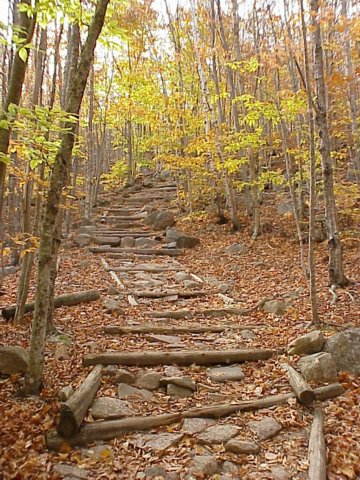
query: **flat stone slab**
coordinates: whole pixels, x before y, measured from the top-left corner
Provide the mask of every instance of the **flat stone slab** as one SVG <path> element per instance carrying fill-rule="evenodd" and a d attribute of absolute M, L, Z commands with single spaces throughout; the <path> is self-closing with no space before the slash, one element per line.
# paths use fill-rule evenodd
<path fill-rule="evenodd" d="M 180 337 L 170 335 L 166 335 L 158 334 L 160 335 L 152 334 L 146 337 L 148 341 L 164 343 L 166 344 L 181 345 L 182 343 Z"/>
<path fill-rule="evenodd" d="M 325 339 L 322 332 L 317 330 L 301 336 L 297 338 L 290 343 L 288 347 L 288 353 L 291 355 L 304 355 L 311 354 L 320 352 L 325 342 Z"/>
<path fill-rule="evenodd" d="M 175 396 L 179 398 L 185 398 L 193 395 L 193 390 L 187 389 L 189 388 L 184 388 L 180 386 L 170 383 L 167 386 L 167 395 L 171 396 Z"/>
<path fill-rule="evenodd" d="M 202 432 L 203 431 L 207 428 L 211 426 L 216 425 L 216 421 L 212 419 L 202 418 L 185 418 L 183 424 L 182 431 L 187 434 L 191 435 Z"/>
<path fill-rule="evenodd" d="M 261 420 L 257 421 L 252 421 L 248 423 L 249 428 L 256 434 L 259 440 L 265 440 L 273 437 L 279 433 L 282 428 L 280 424 L 272 417 L 266 417 Z"/>
<path fill-rule="evenodd" d="M 71 477 L 73 477 L 77 479 L 85 479 L 85 480 L 90 477 L 90 471 L 85 469 L 83 469 L 73 465 L 69 465 L 62 463 L 58 463 L 54 465 L 54 471 L 60 475 L 64 477 L 66 476 Z"/>
<path fill-rule="evenodd" d="M 183 433 L 160 433 L 158 434 L 153 434 L 137 435 L 134 440 L 130 440 L 130 443 L 132 443 L 138 448 L 149 450 L 157 452 L 163 451 L 172 446 L 176 445 L 183 437 Z"/>
<path fill-rule="evenodd" d="M 215 382 L 222 383 L 229 381 L 234 381 L 241 380 L 246 377 L 243 371 L 239 366 L 229 366 L 227 367 L 218 367 L 208 370 L 208 375 L 211 380 Z"/>
<path fill-rule="evenodd" d="M 237 435 L 239 430 L 238 427 L 230 425 L 216 425 L 208 428 L 202 433 L 196 437 L 199 443 L 211 445 L 216 444 L 224 443 L 229 441 L 233 437 Z"/>
<path fill-rule="evenodd" d="M 196 389 L 196 385 L 195 383 L 190 376 L 183 376 L 185 377 L 177 376 L 170 376 L 172 377 L 167 377 L 161 378 L 160 383 L 161 385 L 165 385 L 172 384 L 193 391 L 197 390 Z"/>
<path fill-rule="evenodd" d="M 150 372 L 143 373 L 138 376 L 135 381 L 135 384 L 137 387 L 152 391 L 158 389 L 160 385 L 161 374 L 157 372 L 153 371 L 148 371 Z"/>
<path fill-rule="evenodd" d="M 134 397 L 143 398 L 144 400 L 148 400 L 153 397 L 151 392 L 147 390 L 134 387 L 130 385 L 124 383 L 120 383 L 118 387 L 118 397 L 121 399 L 129 398 L 130 397 Z"/>
<path fill-rule="evenodd" d="M 254 454 L 252 455 L 259 453 L 260 449 L 260 447 L 256 442 L 249 440 L 241 440 L 236 438 L 232 438 L 232 439 L 228 441 L 225 447 L 226 451 L 227 451 L 238 454 Z"/>
<path fill-rule="evenodd" d="M 90 412 L 94 419 L 114 419 L 134 415 L 134 412 L 129 408 L 125 402 L 116 398 L 110 397 L 101 397 L 95 399 L 91 407 Z"/>

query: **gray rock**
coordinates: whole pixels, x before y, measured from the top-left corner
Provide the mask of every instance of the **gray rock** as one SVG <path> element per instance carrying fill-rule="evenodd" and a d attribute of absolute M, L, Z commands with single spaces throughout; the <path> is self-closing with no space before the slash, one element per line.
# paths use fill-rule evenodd
<path fill-rule="evenodd" d="M 221 469 L 223 473 L 233 475 L 238 474 L 238 466 L 234 463 L 229 461 L 225 461 L 222 466 L 222 469 Z M 228 477 L 231 478 L 235 478 L 233 477 Z M 228 478 L 227 476 L 226 478 Z"/>
<path fill-rule="evenodd" d="M 135 413 L 129 408 L 125 402 L 116 398 L 110 397 L 99 397 L 94 400 L 92 405 L 90 409 L 90 413 L 95 420 L 100 419 L 105 419 L 103 420 L 121 418 L 127 416 L 131 416 Z"/>
<path fill-rule="evenodd" d="M 192 380 L 190 376 L 173 376 L 171 377 L 167 377 L 161 378 L 160 383 L 162 385 L 166 385 L 171 384 L 176 385 L 180 387 L 194 391 L 196 390 L 196 385 L 194 381 Z"/>
<path fill-rule="evenodd" d="M 286 310 L 287 307 L 285 302 L 277 300 L 270 300 L 264 304 L 264 311 L 268 313 L 271 313 L 277 316 L 281 316 L 285 314 Z"/>
<path fill-rule="evenodd" d="M 241 440 L 236 438 L 232 438 L 234 439 L 229 440 L 225 446 L 226 451 L 227 451 L 238 454 L 258 454 L 260 450 L 260 446 L 255 442 L 250 440 Z"/>
<path fill-rule="evenodd" d="M 143 400 L 148 400 L 152 397 L 152 393 L 150 391 L 143 389 L 136 388 L 129 385 L 128 384 L 120 383 L 118 386 L 118 397 L 121 399 L 125 399 L 131 397 L 139 397 L 145 399 Z"/>
<path fill-rule="evenodd" d="M 20 373 L 25 373 L 27 369 L 28 363 L 28 352 L 24 349 L 20 347 L 14 346 L 5 346 L 0 348 L 0 374 L 10 375 Z"/>
<path fill-rule="evenodd" d="M 213 475 L 219 472 L 220 466 L 218 462 L 214 456 L 210 455 L 195 455 L 192 461 L 190 466 L 190 470 L 193 474 L 198 475 L 202 475 L 203 477 L 206 475 Z"/>
<path fill-rule="evenodd" d="M 211 419 L 203 418 L 185 418 L 183 424 L 182 431 L 188 435 L 192 435 L 196 433 L 199 433 L 203 431 L 207 428 L 216 424 L 215 420 Z"/>
<path fill-rule="evenodd" d="M 120 244 L 121 248 L 133 248 L 135 244 L 135 240 L 134 238 L 129 236 L 130 237 L 123 237 L 121 240 Z"/>
<path fill-rule="evenodd" d="M 138 448 L 160 452 L 165 450 L 170 447 L 175 445 L 182 439 L 183 435 L 182 433 L 159 433 L 155 434 L 142 434 L 135 437 L 135 439 L 130 441 L 132 443 Z"/>
<path fill-rule="evenodd" d="M 261 420 L 257 421 L 252 421 L 248 423 L 249 428 L 255 433 L 260 440 L 265 440 L 273 437 L 281 431 L 282 427 L 274 418 L 270 417 L 266 417 Z"/>
<path fill-rule="evenodd" d="M 181 370 L 178 368 L 172 365 L 169 365 L 164 367 L 164 374 L 168 377 L 177 377 L 181 376 Z"/>
<path fill-rule="evenodd" d="M 146 238 L 140 237 L 135 240 L 135 247 L 138 248 L 152 247 L 156 245 L 158 242 L 154 239 L 150 238 Z"/>
<path fill-rule="evenodd" d="M 103 302 L 103 306 L 105 309 L 107 313 L 109 313 L 117 315 L 122 315 L 125 313 L 120 304 L 118 301 L 112 298 L 106 298 Z"/>
<path fill-rule="evenodd" d="M 219 367 L 213 368 L 208 371 L 208 375 L 211 380 L 215 382 L 222 383 L 229 381 L 234 381 L 241 380 L 246 377 L 243 371 L 239 366 L 233 365 L 235 366 Z"/>
<path fill-rule="evenodd" d="M 80 234 L 84 234 L 91 235 L 95 230 L 96 232 L 96 226 L 94 225 L 83 225 L 78 228 L 78 233 Z"/>
<path fill-rule="evenodd" d="M 167 390 L 166 391 L 168 396 L 174 396 L 180 398 L 185 398 L 193 395 L 193 391 L 189 389 L 181 387 L 177 385 L 172 384 L 168 384 L 167 386 Z"/>
<path fill-rule="evenodd" d="M 89 244 L 90 242 L 90 238 L 91 238 L 89 234 L 78 234 L 74 239 L 74 243 L 80 246 L 85 246 Z"/>
<path fill-rule="evenodd" d="M 182 282 L 184 282 L 186 280 L 193 280 L 193 278 L 190 274 L 183 272 L 176 272 L 174 276 L 174 280 L 179 283 Z"/>
<path fill-rule="evenodd" d="M 62 343 L 58 343 L 55 348 L 54 357 L 56 361 L 66 360 L 70 358 L 70 355 L 69 348 L 66 344 Z"/>
<path fill-rule="evenodd" d="M 324 344 L 325 340 L 323 335 L 321 331 L 317 330 L 297 338 L 290 343 L 288 347 L 288 353 L 291 355 L 299 355 L 306 354 L 304 355 L 320 352 Z"/>
<path fill-rule="evenodd" d="M 216 444 L 228 442 L 231 438 L 237 435 L 239 430 L 238 427 L 231 425 L 216 425 L 208 428 L 203 432 L 196 437 L 199 443 L 211 445 Z"/>
<path fill-rule="evenodd" d="M 59 333 L 59 332 L 55 334 L 50 336 L 48 340 L 49 342 L 54 343 L 60 343 L 64 344 L 69 347 L 71 347 L 72 343 L 72 339 L 70 336 L 63 333 Z"/>
<path fill-rule="evenodd" d="M 201 284 L 200 283 L 193 280 L 186 280 L 182 283 L 184 284 L 184 288 L 190 290 L 194 289 L 195 290 L 201 288 Z"/>
<path fill-rule="evenodd" d="M 168 211 L 158 211 L 154 210 L 156 211 L 150 213 L 144 220 L 144 223 L 154 228 L 154 230 L 166 230 L 168 227 L 172 227 L 175 223 L 175 218 L 172 212 Z"/>
<path fill-rule="evenodd" d="M 247 340 L 251 340 L 255 339 L 257 335 L 251 330 L 242 330 L 240 333 L 240 334 L 243 338 Z"/>
<path fill-rule="evenodd" d="M 326 342 L 325 351 L 330 353 L 337 369 L 340 370 L 348 371 L 356 375 L 360 375 L 360 328 L 353 328 L 334 335 Z"/>
<path fill-rule="evenodd" d="M 116 369 L 116 371 L 113 377 L 114 381 L 114 383 L 118 383 L 132 384 L 135 380 L 135 379 L 134 375 L 130 373 L 125 370 L 120 369 Z"/>
<path fill-rule="evenodd" d="M 283 215 L 286 214 L 290 213 L 293 214 L 293 204 L 291 200 L 288 200 L 278 205 L 277 208 L 278 213 Z"/>
<path fill-rule="evenodd" d="M 146 337 L 147 341 L 158 342 L 163 343 L 171 345 L 179 345 L 182 343 L 180 337 L 169 335 L 155 334 L 151 334 Z"/>
<path fill-rule="evenodd" d="M 179 248 L 193 248 L 198 245 L 200 244 L 200 242 L 199 238 L 188 235 L 178 231 L 176 228 L 168 228 L 166 232 L 166 239 L 170 241 L 171 242 L 176 242 L 176 246 Z"/>
<path fill-rule="evenodd" d="M 330 382 L 337 381 L 337 373 L 335 364 L 330 353 L 321 352 L 314 354 L 301 358 L 298 362 L 298 366 L 305 379 L 309 381 L 326 382 Z"/>
<path fill-rule="evenodd" d="M 109 245 L 113 247 L 115 247 L 119 246 L 121 240 L 120 237 L 110 236 L 92 236 L 90 241 L 96 245 Z"/>
<path fill-rule="evenodd" d="M 152 391 L 158 389 L 160 385 L 161 374 L 157 372 L 153 371 L 149 371 L 151 372 L 142 373 L 136 378 L 135 383 L 137 387 Z"/>
<path fill-rule="evenodd" d="M 70 386 L 66 386 L 59 390 L 57 397 L 58 396 L 59 401 L 65 402 L 73 395 L 74 391 L 74 389 Z"/>
<path fill-rule="evenodd" d="M 274 480 L 289 480 L 293 479 L 291 474 L 287 469 L 282 466 L 278 465 L 273 465 L 275 466 L 270 467 L 271 477 Z"/>
<path fill-rule="evenodd" d="M 73 477 L 77 479 L 88 479 L 90 476 L 90 471 L 73 465 L 69 465 L 62 463 L 58 463 L 54 465 L 54 471 L 60 475 L 63 476 L 69 476 Z"/>
<path fill-rule="evenodd" d="M 218 289 L 219 292 L 225 294 L 223 293 L 227 293 L 230 289 L 230 285 L 227 283 L 221 280 L 220 280 L 213 276 L 207 276 L 203 278 L 208 284 Z"/>
<path fill-rule="evenodd" d="M 115 295 L 119 294 L 119 290 L 115 287 L 112 285 L 108 287 L 107 294 L 110 295 Z"/>
<path fill-rule="evenodd" d="M 243 255 L 247 253 L 248 251 L 248 247 L 244 246 L 246 245 L 238 244 L 237 243 L 230 246 L 225 249 L 225 253 L 229 254 L 230 255 Z"/>
<path fill-rule="evenodd" d="M 167 471 L 164 467 L 159 465 L 160 466 L 151 466 L 147 468 L 144 470 L 144 474 L 146 479 L 165 480 L 178 480 L 179 476 L 176 472 L 167 472 Z"/>
<path fill-rule="evenodd" d="M 102 444 L 100 445 L 94 445 L 93 447 L 89 448 L 85 448 L 81 449 L 81 453 L 83 456 L 92 458 L 99 459 L 111 458 L 113 455 L 113 451 L 110 445 Z"/>

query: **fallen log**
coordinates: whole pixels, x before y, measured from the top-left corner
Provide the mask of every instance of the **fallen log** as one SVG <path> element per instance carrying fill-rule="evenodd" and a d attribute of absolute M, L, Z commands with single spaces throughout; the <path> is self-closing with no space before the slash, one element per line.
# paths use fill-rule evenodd
<path fill-rule="evenodd" d="M 317 407 L 314 411 L 314 416 L 310 432 L 308 452 L 309 468 L 308 478 L 312 480 L 326 480 L 327 476 L 326 472 L 327 468 L 326 449 L 325 437 L 323 432 L 324 422 L 324 414 L 321 408 Z"/>
<path fill-rule="evenodd" d="M 122 238 L 126 237 L 141 238 L 149 238 L 156 236 L 160 236 L 155 232 L 139 232 L 125 231 L 127 232 L 116 230 L 110 230 L 106 231 L 93 231 L 94 235 L 98 236 L 102 236 L 102 235 L 106 236 Z"/>
<path fill-rule="evenodd" d="M 116 236 L 105 236 L 103 233 L 102 237 L 100 234 L 100 236 L 92 235 L 90 238 L 90 242 L 95 244 L 98 245 L 103 245 L 118 246 L 120 243 L 120 237 Z"/>
<path fill-rule="evenodd" d="M 165 272 L 178 271 L 182 270 L 182 268 L 178 266 L 171 266 L 165 267 L 158 265 L 154 264 L 152 264 L 147 265 L 137 265 L 130 267 L 109 267 L 112 271 L 124 273 L 127 272 L 141 272 L 158 273 Z"/>
<path fill-rule="evenodd" d="M 218 350 L 188 351 L 160 352 L 156 351 L 134 352 L 110 352 L 99 354 L 92 354 L 86 355 L 83 359 L 83 366 L 87 366 L 99 364 L 108 365 L 122 365 L 141 366 L 164 365 L 176 364 L 181 365 L 190 365 L 194 364 L 201 365 L 225 364 L 248 361 L 268 360 L 273 354 L 273 350 L 267 349 L 240 349 L 238 350 Z"/>
<path fill-rule="evenodd" d="M 88 290 L 86 291 L 78 292 L 70 294 L 66 294 L 55 297 L 54 302 L 54 307 L 59 308 L 65 306 L 73 306 L 81 303 L 85 303 L 98 300 L 100 297 L 99 291 L 95 290 Z M 16 305 L 12 305 L 2 309 L 2 316 L 7 320 L 8 320 L 14 317 L 16 309 Z M 25 313 L 28 313 L 34 311 L 34 302 L 25 305 Z"/>
<path fill-rule="evenodd" d="M 110 334 L 187 334 L 220 333 L 229 330 L 249 330 L 261 327 L 261 325 L 239 325 L 203 326 L 194 325 L 172 326 L 147 326 L 149 325 L 141 326 L 119 326 L 116 325 L 112 326 L 104 326 L 104 332 Z"/>
<path fill-rule="evenodd" d="M 62 404 L 60 410 L 60 417 L 59 422 L 56 428 L 59 434 L 67 438 L 72 437 L 79 429 L 87 413 L 88 409 L 92 403 L 100 386 L 101 378 L 101 372 L 102 368 L 101 365 L 97 365 L 89 374 L 79 387 L 73 394 L 68 401 Z"/>
<path fill-rule="evenodd" d="M 287 364 L 283 364 L 282 366 L 286 371 L 288 375 L 289 382 L 299 402 L 307 406 L 311 405 L 315 399 L 315 394 L 313 390 L 299 373 L 291 366 Z"/>
<path fill-rule="evenodd" d="M 122 292 L 120 293 L 126 295 L 131 294 L 138 297 L 145 298 L 163 298 L 171 296 L 176 296 L 180 298 L 192 298 L 200 296 L 206 296 L 213 295 L 217 292 L 206 291 L 204 290 L 184 291 L 169 290 L 167 291 L 142 291 Z M 113 269 L 111 270 L 118 271 Z"/>
<path fill-rule="evenodd" d="M 140 416 L 132 417 L 116 420 L 111 420 L 96 422 L 84 425 L 76 435 L 70 438 L 65 438 L 61 436 L 54 430 L 50 432 L 46 435 L 46 446 L 50 449 L 59 449 L 62 445 L 67 444 L 74 446 L 77 445 L 85 445 L 96 441 L 105 440 L 110 440 L 120 435 L 131 432 L 147 430 L 158 426 L 167 425 L 181 420 L 181 414 L 164 414 L 156 416 Z"/>
<path fill-rule="evenodd" d="M 220 418 L 239 411 L 248 411 L 266 408 L 286 403 L 291 398 L 295 398 L 295 393 L 287 393 L 285 394 L 273 395 L 253 400 L 247 400 L 235 403 L 218 404 L 201 407 L 196 407 L 181 413 L 184 418 L 200 417 L 209 418 Z M 344 391 L 343 387 L 338 383 L 334 383 L 314 390 L 315 396 L 317 400 L 326 400 L 326 399 L 341 395 Z"/>
<path fill-rule="evenodd" d="M 89 247 L 89 251 L 93 253 L 109 253 L 107 252 L 115 253 L 138 254 L 154 255 L 173 256 L 178 256 L 182 254 L 182 251 L 179 249 L 164 249 L 166 248 L 159 249 L 155 249 L 145 248 L 141 249 L 133 248 L 109 247 Z M 129 232 L 128 236 L 131 236 L 131 232 Z"/>

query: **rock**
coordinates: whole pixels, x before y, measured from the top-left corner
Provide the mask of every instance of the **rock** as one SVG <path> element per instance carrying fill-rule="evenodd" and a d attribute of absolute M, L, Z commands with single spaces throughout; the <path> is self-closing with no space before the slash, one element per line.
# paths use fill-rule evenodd
<path fill-rule="evenodd" d="M 193 391 L 189 389 L 170 383 L 167 386 L 167 395 L 170 396 L 175 396 L 179 398 L 185 398 L 193 395 Z"/>
<path fill-rule="evenodd" d="M 135 379 L 134 375 L 130 373 L 125 370 L 119 369 L 117 369 L 113 377 L 114 383 L 118 383 L 132 384 L 135 380 Z"/>
<path fill-rule="evenodd" d="M 24 349 L 20 347 L 14 346 L 5 346 L 0 348 L 0 374 L 10 375 L 20 373 L 25 373 L 27 369 L 28 365 L 28 352 Z"/>
<path fill-rule="evenodd" d="M 95 420 L 102 419 L 106 420 L 119 418 L 134 415 L 134 412 L 127 406 L 126 402 L 120 400 L 116 398 L 110 397 L 97 397 L 93 402 L 90 409 L 90 413 Z"/>
<path fill-rule="evenodd" d="M 215 457 L 211 455 L 195 455 L 192 461 L 190 466 L 190 470 L 193 474 L 201 476 L 203 478 L 207 475 L 211 476 L 219 472 L 220 468 L 219 464 Z"/>
<path fill-rule="evenodd" d="M 164 374 L 168 377 L 177 377 L 181 376 L 181 370 L 178 368 L 172 365 L 169 365 L 164 367 Z"/>
<path fill-rule="evenodd" d="M 325 351 L 330 353 L 337 369 L 340 370 L 348 371 L 356 375 L 360 375 L 360 328 L 352 328 L 334 335 L 327 340 L 325 347 Z"/>
<path fill-rule="evenodd" d="M 167 471 L 164 467 L 159 465 L 160 466 L 151 466 L 145 469 L 143 473 L 144 473 L 146 479 L 165 480 L 178 480 L 179 476 L 176 472 L 167 472 Z"/>
<path fill-rule="evenodd" d="M 139 397 L 145 399 L 143 400 L 148 400 L 152 397 L 152 393 L 150 391 L 143 389 L 136 388 L 126 384 L 122 383 L 121 382 L 118 386 L 118 398 L 123 399 L 131 397 Z"/>
<path fill-rule="evenodd" d="M 54 465 L 54 471 L 60 475 L 63 476 L 69 476 L 73 477 L 77 479 L 85 479 L 85 480 L 91 477 L 90 471 L 73 465 L 69 465 L 62 463 L 58 463 Z"/>
<path fill-rule="evenodd" d="M 158 242 L 155 239 L 147 238 L 140 237 L 135 240 L 135 248 L 140 248 L 151 247 L 155 246 Z"/>
<path fill-rule="evenodd" d="M 71 397 L 74 392 L 74 389 L 70 386 L 66 386 L 59 390 L 57 397 L 58 396 L 59 401 L 66 402 Z"/>
<path fill-rule="evenodd" d="M 225 461 L 222 466 L 222 472 L 226 474 L 230 474 L 233 475 L 238 474 L 238 466 L 234 463 L 229 461 Z M 231 478 L 235 478 L 233 477 L 228 477 Z"/>
<path fill-rule="evenodd" d="M 151 334 L 146 337 L 147 340 L 154 342 L 159 342 L 171 345 L 181 345 L 182 343 L 180 337 L 169 335 L 155 334 Z"/>
<path fill-rule="evenodd" d="M 10 265 L 2 268 L 0 268 L 0 276 L 5 277 L 9 275 L 13 274 L 17 272 L 18 268 L 17 266 Z"/>
<path fill-rule="evenodd" d="M 108 287 L 107 294 L 110 295 L 115 295 L 119 294 L 119 292 L 117 288 L 112 285 Z"/>
<path fill-rule="evenodd" d="M 151 372 L 141 373 L 135 380 L 135 384 L 137 387 L 144 388 L 144 389 L 152 391 L 158 389 L 160 385 L 161 374 L 157 372 L 153 371 L 149 371 Z"/>
<path fill-rule="evenodd" d="M 134 441 L 130 440 L 137 448 L 152 450 L 152 451 L 159 452 L 163 451 L 170 447 L 176 445 L 180 441 L 183 436 L 183 433 L 157 433 L 155 434 L 143 434 L 136 436 Z"/>
<path fill-rule="evenodd" d="M 106 298 L 103 302 L 103 306 L 105 309 L 107 313 L 109 313 L 117 315 L 124 315 L 124 311 L 121 307 L 119 302 L 116 300 L 112 298 Z"/>
<path fill-rule="evenodd" d="M 158 211 L 154 210 L 156 211 L 150 213 L 144 220 L 144 224 L 151 226 L 156 230 L 165 230 L 169 227 L 172 227 L 175 223 L 175 219 L 173 213 L 169 211 L 163 210 L 165 211 Z"/>
<path fill-rule="evenodd" d="M 280 424 L 272 417 L 266 417 L 261 420 L 257 421 L 252 421 L 248 423 L 249 428 L 254 432 L 261 441 L 271 438 L 278 434 L 282 428 Z"/>
<path fill-rule="evenodd" d="M 251 330 L 242 330 L 240 333 L 240 334 L 244 339 L 249 340 L 253 340 L 257 335 Z"/>
<path fill-rule="evenodd" d="M 85 246 L 89 244 L 90 242 L 90 238 L 91 238 L 89 234 L 78 234 L 74 239 L 74 243 L 80 246 Z"/>
<path fill-rule="evenodd" d="M 91 266 L 91 262 L 88 260 L 84 260 L 79 263 L 79 267 L 85 269 L 89 268 Z"/>
<path fill-rule="evenodd" d="M 121 240 L 120 244 L 121 248 L 133 248 L 135 244 L 135 239 L 132 237 L 123 237 Z"/>
<path fill-rule="evenodd" d="M 81 449 L 81 454 L 84 456 L 97 459 L 102 459 L 111 458 L 113 455 L 113 451 L 110 445 L 102 444 L 98 445 L 94 445 L 93 447 L 89 448 L 85 448 Z"/>
<path fill-rule="evenodd" d="M 201 284 L 200 283 L 193 280 L 185 280 L 183 283 L 185 289 L 191 290 L 193 289 L 195 290 L 201 288 Z"/>
<path fill-rule="evenodd" d="M 202 433 L 196 437 L 199 443 L 211 445 L 216 444 L 228 442 L 231 438 L 237 435 L 239 430 L 238 427 L 231 425 L 216 425 L 208 428 Z"/>
<path fill-rule="evenodd" d="M 225 446 L 226 451 L 227 451 L 238 454 L 251 454 L 253 455 L 259 453 L 260 449 L 260 447 L 256 442 L 249 440 L 241 440 L 236 438 L 232 438 L 234 439 L 229 440 Z"/>
<path fill-rule="evenodd" d="M 286 303 L 282 301 L 276 300 L 270 300 L 264 304 L 264 311 L 268 313 L 271 313 L 277 316 L 281 316 L 285 314 L 286 310 Z"/>
<path fill-rule="evenodd" d="M 57 332 L 49 337 L 48 341 L 52 343 L 60 343 L 64 344 L 69 347 L 71 347 L 72 343 L 72 339 L 70 336 L 63 333 L 61 333 Z"/>
<path fill-rule="evenodd" d="M 92 236 L 90 241 L 96 245 L 109 245 L 113 247 L 115 247 L 119 246 L 121 240 L 120 237 L 110 236 Z"/>
<path fill-rule="evenodd" d="M 183 272 L 176 272 L 174 276 L 174 280 L 179 283 L 182 282 L 184 282 L 186 280 L 193 280 L 193 278 L 190 274 Z"/>
<path fill-rule="evenodd" d="M 196 385 L 194 381 L 188 376 L 174 376 L 170 377 L 167 377 L 161 378 L 160 383 L 162 385 L 174 384 L 174 385 L 194 391 L 196 390 Z"/>
<path fill-rule="evenodd" d="M 282 203 L 277 206 L 277 211 L 278 213 L 283 215 L 286 214 L 293 214 L 293 204 L 291 200 L 289 200 Z"/>
<path fill-rule="evenodd" d="M 85 234 L 90 235 L 96 230 L 96 226 L 92 225 L 81 225 L 78 229 L 78 234 Z"/>
<path fill-rule="evenodd" d="M 270 467 L 271 477 L 274 480 L 289 480 L 293 479 L 291 474 L 287 469 L 282 466 L 278 465 L 273 465 L 275 466 Z"/>
<path fill-rule="evenodd" d="M 203 431 L 210 426 L 216 425 L 216 424 L 215 420 L 211 419 L 203 418 L 185 418 L 183 424 L 182 431 L 187 434 L 192 435 L 196 433 L 199 433 Z"/>
<path fill-rule="evenodd" d="M 304 355 L 320 352 L 324 344 L 325 340 L 323 335 L 321 331 L 317 330 L 297 338 L 290 343 L 288 347 L 288 353 L 291 355 L 299 355 L 306 354 Z"/>
<path fill-rule="evenodd" d="M 171 242 L 176 242 L 176 246 L 179 248 L 193 248 L 201 243 L 199 238 L 188 235 L 185 234 L 179 231 L 175 228 L 168 228 L 166 232 L 166 239 L 170 241 Z"/>
<path fill-rule="evenodd" d="M 55 348 L 54 356 L 55 360 L 59 361 L 62 360 L 66 360 L 70 358 L 69 348 L 66 344 L 62 343 L 58 343 Z"/>
<path fill-rule="evenodd" d="M 246 245 L 238 244 L 237 243 L 230 246 L 225 249 L 225 253 L 229 254 L 230 255 L 243 255 L 247 253 L 248 251 L 248 247 L 244 246 Z"/>
<path fill-rule="evenodd" d="M 213 368 L 208 371 L 208 375 L 211 380 L 215 382 L 222 383 L 229 381 L 234 381 L 241 380 L 246 377 L 243 371 L 239 366 L 233 365 L 231 366 L 223 367 L 219 367 Z"/>
<path fill-rule="evenodd" d="M 220 280 L 213 276 L 207 276 L 202 278 L 210 285 L 217 288 L 220 293 L 227 293 L 230 289 L 230 285 L 227 283 Z"/>
<path fill-rule="evenodd" d="M 326 382 L 333 382 L 337 381 L 337 373 L 335 364 L 330 353 L 321 352 L 314 354 L 301 358 L 298 362 L 298 366 L 305 379 L 309 381 Z"/>

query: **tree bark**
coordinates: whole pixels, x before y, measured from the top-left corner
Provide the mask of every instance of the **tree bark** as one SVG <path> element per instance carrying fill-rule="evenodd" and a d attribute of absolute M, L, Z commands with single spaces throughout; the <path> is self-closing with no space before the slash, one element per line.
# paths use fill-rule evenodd
<path fill-rule="evenodd" d="M 315 394 L 311 387 L 307 383 L 303 378 L 294 368 L 287 364 L 284 364 L 283 367 L 287 372 L 290 384 L 299 402 L 307 406 L 311 405 L 315 399 Z"/>

